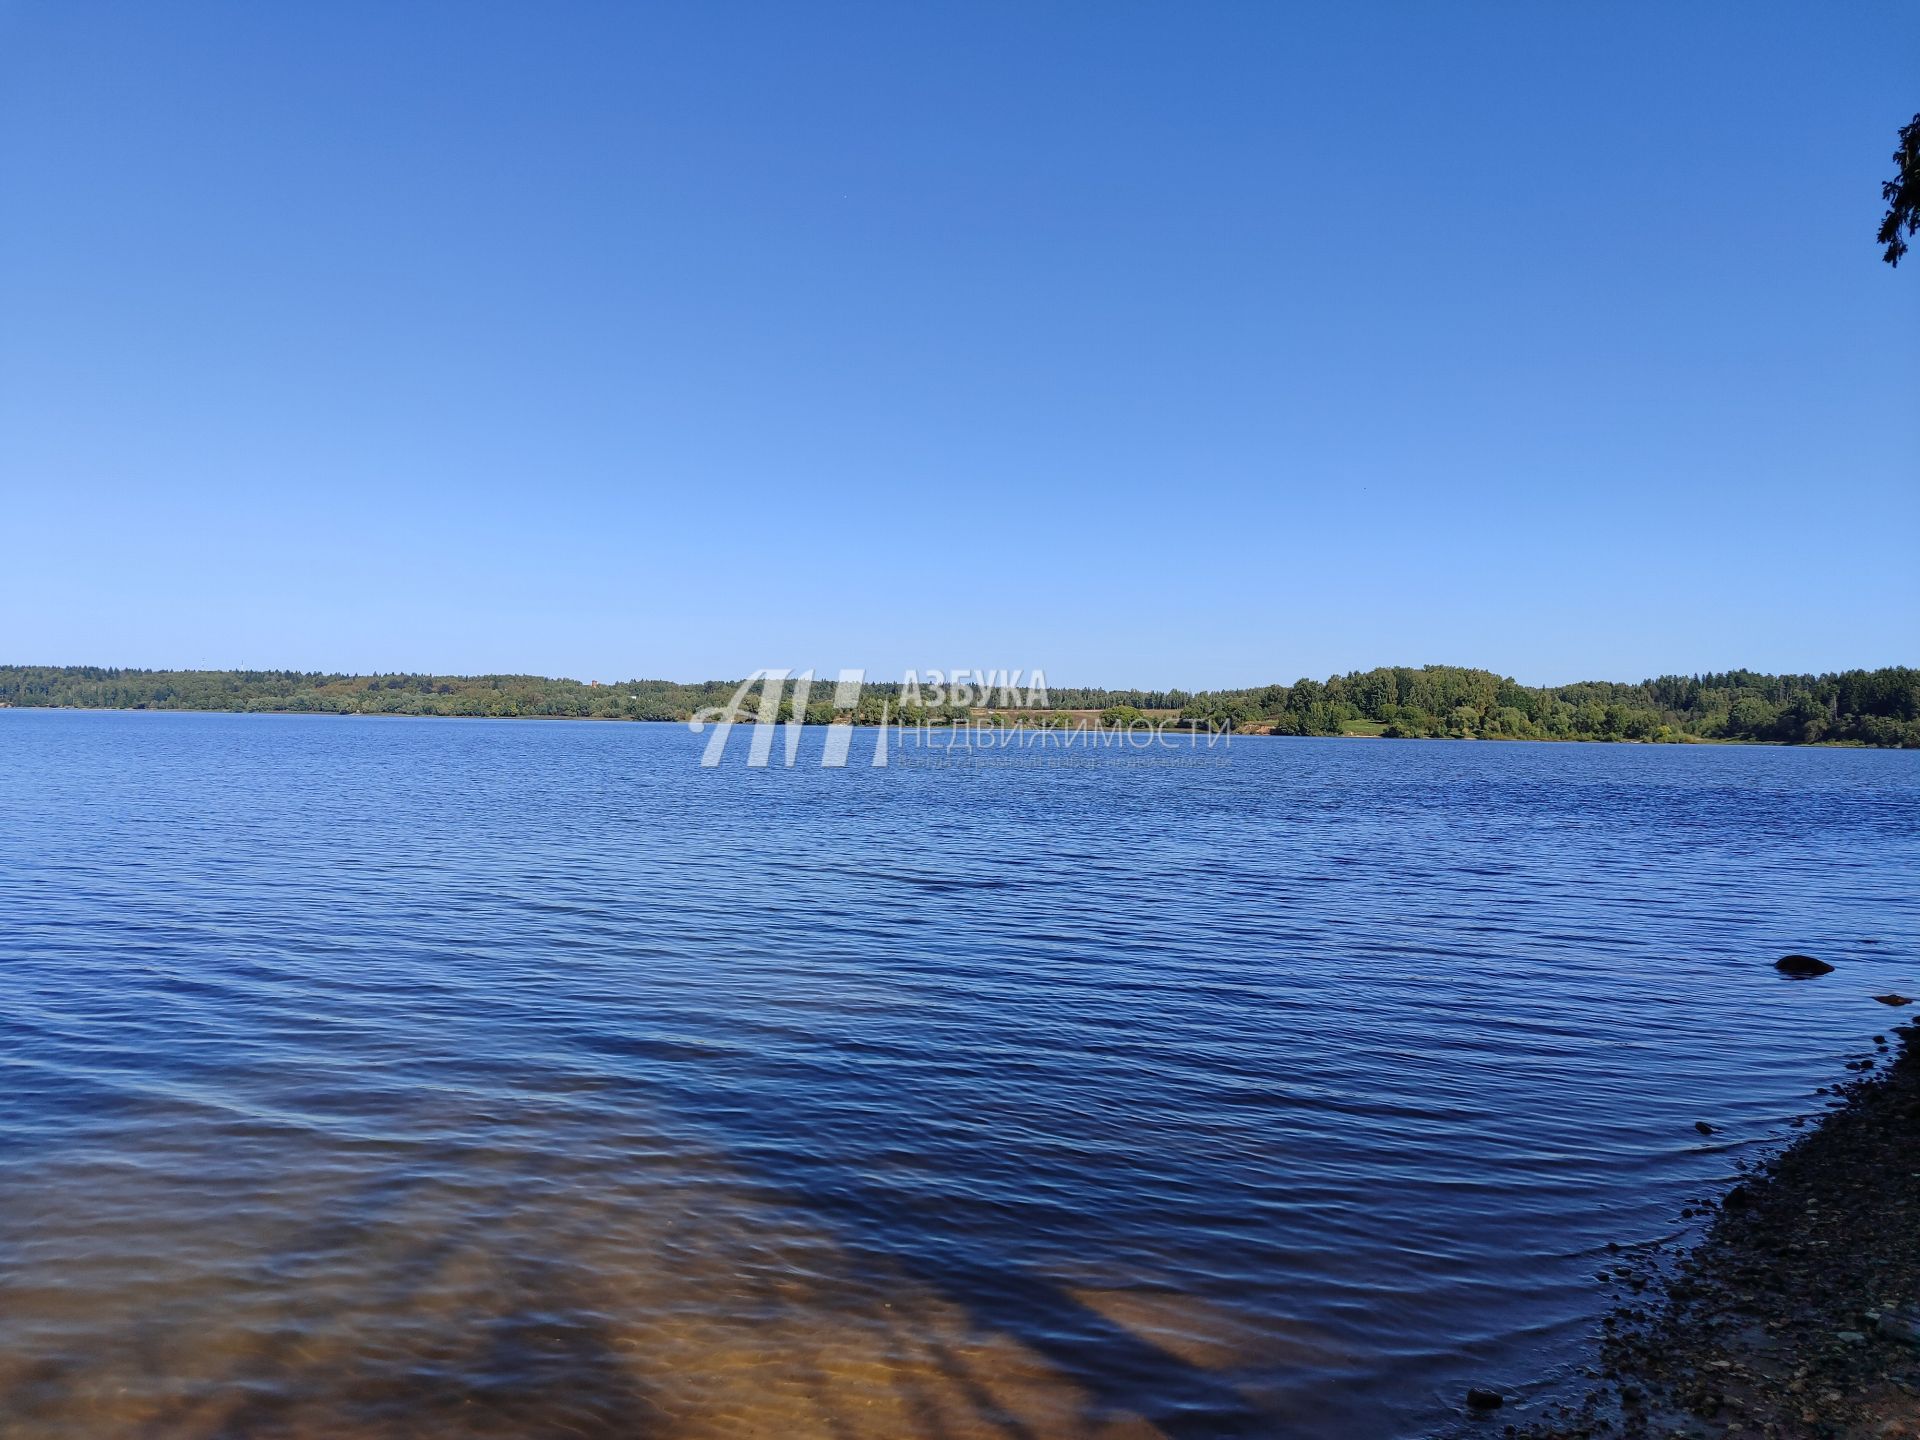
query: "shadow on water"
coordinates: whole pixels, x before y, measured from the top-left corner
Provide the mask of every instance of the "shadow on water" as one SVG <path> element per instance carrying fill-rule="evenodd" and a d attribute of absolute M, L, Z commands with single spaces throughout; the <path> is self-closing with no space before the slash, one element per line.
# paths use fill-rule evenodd
<path fill-rule="evenodd" d="M 464 1176 L 451 1211 L 441 1177 L 397 1170 L 367 1176 L 323 1206 L 319 1218 L 279 1230 L 234 1273 L 180 1273 L 178 1291 L 144 1313 L 84 1326 L 84 1345 L 1 1365 L 0 1413 L 7 1436 L 127 1436 L 147 1440 L 312 1440 L 319 1437 L 570 1436 L 587 1440 L 775 1431 L 848 1440 L 886 1434 L 1043 1440 L 1055 1434 L 1163 1434 L 1181 1440 L 1273 1433 L 1236 1387 L 1091 1308 L 1059 1283 L 976 1255 L 958 1255 L 885 1186 L 834 1175 L 766 1184 L 717 1159 L 729 1190 L 744 1185 L 754 1204 L 723 1223 L 670 1204 L 642 1230 L 593 1239 L 603 1188 L 567 1185 L 546 1155 L 524 1153 L 480 1188 Z M 790 1265 L 776 1234 L 796 1220 L 813 1231 L 804 1264 Z M 705 1313 L 676 1330 L 691 1294 Z"/>
<path fill-rule="evenodd" d="M 83 1350 L 16 1368 L 0 1397 L 0 1435 L 128 1436 L 146 1440 L 269 1440 L 273 1437 L 565 1436 L 598 1440 L 666 1434 L 643 1372 L 602 1317 L 606 1297 L 584 1290 L 563 1259 L 490 1246 L 488 1233 L 518 1184 L 510 1180 L 468 1219 L 422 1239 L 412 1238 L 402 1204 L 425 1185 L 414 1177 L 379 1176 L 362 1184 L 318 1222 L 293 1232 L 235 1294 L 236 1311 L 164 1307 L 107 1333 L 88 1333 Z M 336 1295 L 319 1271 L 370 1246 L 378 1252 L 351 1295 Z M 485 1304 L 451 1305 L 449 1271 L 462 1267 L 486 1273 Z M 384 1317 L 406 1342 L 365 1334 L 368 1316 Z"/>
<path fill-rule="evenodd" d="M 788 1202 L 836 1223 L 847 1242 L 961 1310 L 976 1331 L 1001 1335 L 1037 1354 L 1088 1396 L 1089 1422 L 1124 1414 L 1140 1415 L 1163 1434 L 1181 1440 L 1272 1434 L 1272 1422 L 1233 1384 L 1098 1312 L 1059 1283 L 1017 1266 L 952 1255 L 950 1244 L 937 1254 L 918 1231 L 910 1212 L 882 1187 L 836 1177 L 831 1188 L 785 1186 Z M 983 1420 L 998 1410 L 989 1392 L 973 1387 Z M 945 1377 L 964 1388 L 973 1383 L 965 1369 L 949 1362 Z M 1014 1422 L 1003 1433 L 1025 1437 L 1031 1432 Z"/>

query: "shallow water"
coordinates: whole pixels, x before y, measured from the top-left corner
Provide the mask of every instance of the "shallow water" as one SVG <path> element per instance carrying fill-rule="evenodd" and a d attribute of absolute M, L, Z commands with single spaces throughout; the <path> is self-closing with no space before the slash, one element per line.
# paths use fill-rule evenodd
<path fill-rule="evenodd" d="M 945 766 L 911 750 L 888 768 L 791 769 L 699 768 L 701 739 L 667 726 L 0 711 L 0 1431 L 13 1437 L 384 1436 L 1398 1436 L 1441 1422 L 1470 1381 L 1539 1394 L 1566 1373 L 1605 1299 L 1592 1275 L 1607 1244 L 1676 1236 L 1680 1205 L 1822 1102 L 1814 1093 L 1901 1016 L 1867 997 L 1920 989 L 1920 754 L 1857 751 L 1243 739 L 1194 763 Z M 1835 975 L 1793 984 L 1768 968 L 1787 949 L 1835 961 Z"/>

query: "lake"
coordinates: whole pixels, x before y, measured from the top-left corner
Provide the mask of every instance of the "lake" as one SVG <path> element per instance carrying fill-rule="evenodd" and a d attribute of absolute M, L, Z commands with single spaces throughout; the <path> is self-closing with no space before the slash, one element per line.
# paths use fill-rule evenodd
<path fill-rule="evenodd" d="M 1686 1237 L 1680 1209 L 1781 1137 L 1902 1014 L 1869 997 L 1920 988 L 1920 754 L 1864 751 L 1247 738 L 1176 760 L 1106 752 L 1078 764 L 955 763 L 904 742 L 893 765 L 820 769 L 815 729 L 794 769 L 698 765 L 705 740 L 671 725 L 0 711 L 0 1431 L 18 1437 L 717 1436 L 1417 1436 L 1449 1421 L 1469 1383 L 1536 1398 L 1569 1380 L 1604 1304 L 1607 1247 Z M 1837 972 L 1796 984 L 1770 968 L 1788 950 L 1823 956 Z"/>

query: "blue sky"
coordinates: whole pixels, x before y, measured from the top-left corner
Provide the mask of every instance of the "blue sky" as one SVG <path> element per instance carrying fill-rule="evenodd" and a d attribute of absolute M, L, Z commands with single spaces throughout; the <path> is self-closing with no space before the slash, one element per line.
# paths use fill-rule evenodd
<path fill-rule="evenodd" d="M 1476 663 L 1538 683 L 1730 667 L 1804 670 L 1915 661 L 1920 625 L 1920 261 L 1889 271 L 1871 243 L 1896 128 L 1920 108 L 1920 9 L 1910 5 L 618 4 L 0 4 L 0 661 L 709 677 L 770 665 L 1043 668 L 1054 683 L 1232 686 L 1390 663 Z"/>

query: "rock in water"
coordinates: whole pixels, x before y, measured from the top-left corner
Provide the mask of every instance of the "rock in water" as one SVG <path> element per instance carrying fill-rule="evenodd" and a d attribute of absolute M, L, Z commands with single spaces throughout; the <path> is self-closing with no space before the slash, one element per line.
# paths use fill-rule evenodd
<path fill-rule="evenodd" d="M 1704 1121 L 1696 1121 L 1694 1127 L 1701 1135 L 1709 1135 L 1715 1132 L 1716 1127 Z"/>
<path fill-rule="evenodd" d="M 1483 1387 L 1474 1387 L 1467 1392 L 1466 1403 L 1471 1409 L 1486 1410 L 1498 1408 L 1503 1405 L 1503 1397 L 1499 1392 Z"/>
<path fill-rule="evenodd" d="M 1798 954 L 1789 954 L 1776 961 L 1774 968 L 1783 974 L 1796 978 L 1806 978 L 1831 973 L 1835 967 L 1814 957 Z"/>
<path fill-rule="evenodd" d="M 1872 997 L 1880 1003 L 1891 1006 L 1903 1006 L 1913 1003 L 1912 998 L 1895 993 L 1889 993 Z"/>

